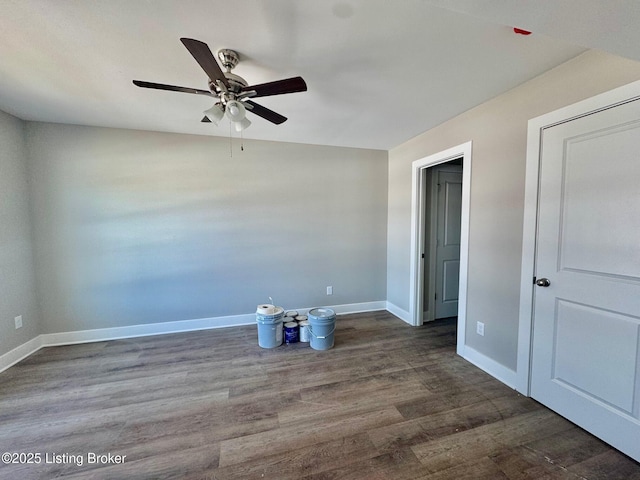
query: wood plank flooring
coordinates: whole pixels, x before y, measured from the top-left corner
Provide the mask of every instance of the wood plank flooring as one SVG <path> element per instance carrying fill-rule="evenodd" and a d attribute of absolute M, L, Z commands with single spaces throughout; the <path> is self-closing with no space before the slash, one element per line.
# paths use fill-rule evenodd
<path fill-rule="evenodd" d="M 520 395 L 455 355 L 455 321 L 445 320 L 420 328 L 412 328 L 386 312 L 338 316 L 335 349 L 316 352 L 303 343 L 269 350 L 258 348 L 256 326 L 250 326 L 60 347 L 45 348 L 0 375 L 0 452 L 41 453 L 40 464 L 0 464 L 0 479 L 183 479 L 198 480 L 307 479 L 311 480 L 526 479 L 640 479 L 640 465 L 529 398 Z M 127 456 L 122 464 L 89 463 L 89 453 Z"/>

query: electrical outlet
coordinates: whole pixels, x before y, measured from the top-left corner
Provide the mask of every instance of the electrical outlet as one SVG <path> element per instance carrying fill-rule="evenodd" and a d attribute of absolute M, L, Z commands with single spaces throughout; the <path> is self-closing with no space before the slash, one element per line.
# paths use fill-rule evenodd
<path fill-rule="evenodd" d="M 484 336 L 484 330 L 485 324 L 482 322 L 477 321 L 477 334 L 481 336 Z"/>
<path fill-rule="evenodd" d="M 22 328 L 23 324 L 22 314 L 18 316 L 14 317 L 15 325 L 15 329 L 17 329 Z"/>
<path fill-rule="evenodd" d="M 329 295 L 333 295 L 333 287 L 331 286 L 327 286 L 326 291 L 326 293 L 329 297 Z"/>

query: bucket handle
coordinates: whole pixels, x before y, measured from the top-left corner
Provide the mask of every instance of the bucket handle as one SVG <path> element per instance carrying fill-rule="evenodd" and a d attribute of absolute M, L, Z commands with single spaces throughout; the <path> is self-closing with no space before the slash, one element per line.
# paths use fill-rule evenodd
<path fill-rule="evenodd" d="M 316 338 L 319 339 L 325 339 L 327 338 L 334 333 L 336 328 L 335 323 L 333 329 L 329 333 L 324 336 L 319 336 L 314 333 L 310 324 L 308 327 L 309 332 Z"/>

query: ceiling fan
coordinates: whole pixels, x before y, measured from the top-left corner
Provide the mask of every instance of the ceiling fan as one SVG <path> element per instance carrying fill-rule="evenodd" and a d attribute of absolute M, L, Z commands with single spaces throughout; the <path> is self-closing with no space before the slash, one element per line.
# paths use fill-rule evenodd
<path fill-rule="evenodd" d="M 282 124 L 287 118 L 249 99 L 253 98 L 307 91 L 307 86 L 304 80 L 299 76 L 255 85 L 250 85 L 241 77 L 230 72 L 240 60 L 237 52 L 227 49 L 223 49 L 218 52 L 218 58 L 227 71 L 222 71 L 211 51 L 206 43 L 188 38 L 180 38 L 181 41 L 208 76 L 208 90 L 199 89 L 134 80 L 134 84 L 139 87 L 188 93 L 214 97 L 218 99 L 214 106 L 204 112 L 205 116 L 201 121 L 217 124 L 226 115 L 235 126 L 237 131 L 242 131 L 252 123 L 245 116 L 247 111 L 259 116 L 275 124 Z"/>

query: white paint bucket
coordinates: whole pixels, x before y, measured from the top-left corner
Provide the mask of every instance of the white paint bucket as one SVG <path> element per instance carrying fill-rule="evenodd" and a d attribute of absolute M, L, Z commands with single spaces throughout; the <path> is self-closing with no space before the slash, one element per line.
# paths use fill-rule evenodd
<path fill-rule="evenodd" d="M 304 320 L 299 322 L 299 334 L 300 342 L 302 342 L 306 343 L 310 342 L 310 332 L 309 327 L 310 323 L 308 320 Z"/>
<path fill-rule="evenodd" d="M 272 305 L 261 305 L 257 307 L 256 318 L 258 334 L 258 343 L 261 348 L 274 348 L 280 346 L 283 341 L 283 322 L 284 310 L 280 307 L 276 307 Z"/>
<path fill-rule="evenodd" d="M 310 339 L 310 347 L 316 350 L 327 350 L 333 348 L 334 344 L 334 337 L 336 321 L 336 314 L 332 309 L 326 308 L 318 308 L 310 310 L 308 316 L 310 324 L 309 328 L 311 336 Z"/>

